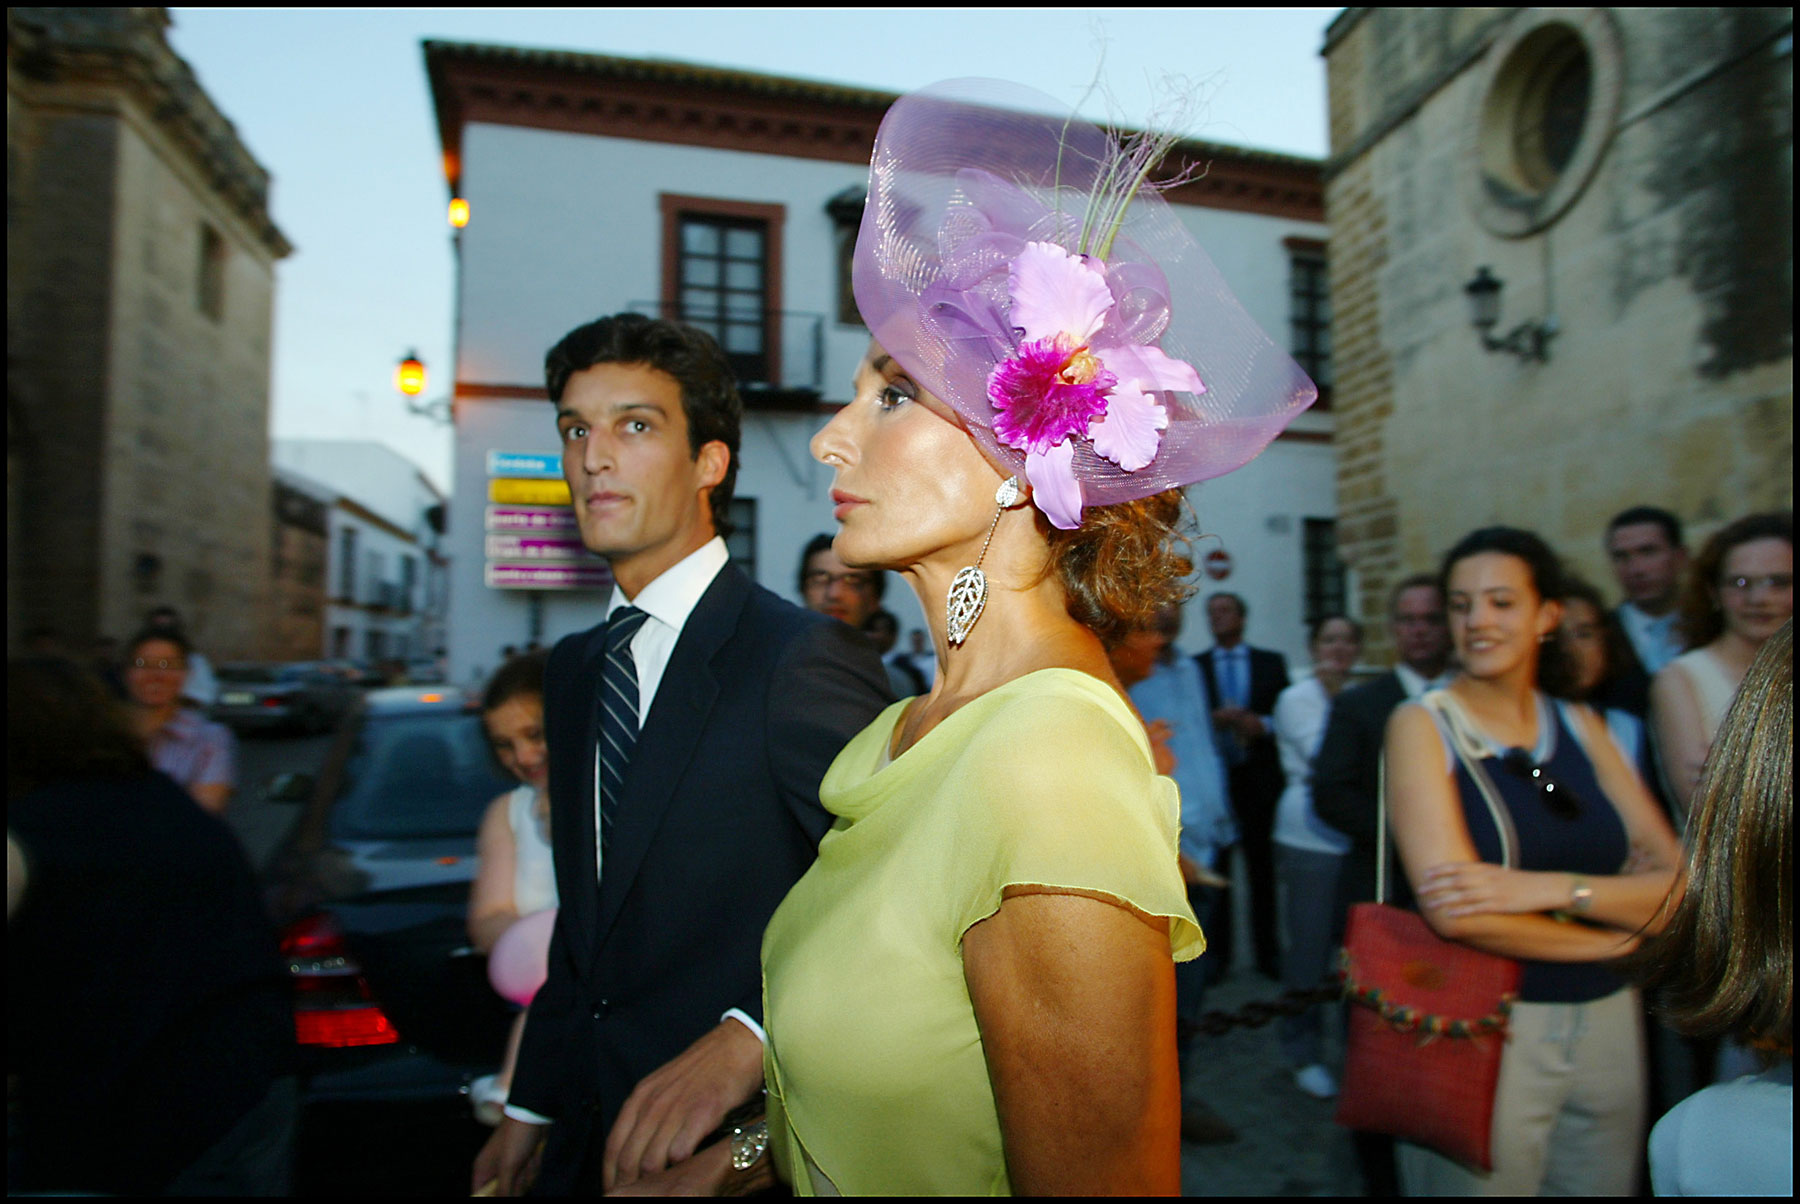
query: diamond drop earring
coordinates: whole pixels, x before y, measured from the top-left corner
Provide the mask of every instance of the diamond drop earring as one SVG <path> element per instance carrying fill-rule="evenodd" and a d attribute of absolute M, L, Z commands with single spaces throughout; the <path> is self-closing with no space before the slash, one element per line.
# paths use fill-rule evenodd
<path fill-rule="evenodd" d="M 1001 515 L 1019 501 L 1021 494 L 1018 478 L 1013 476 L 1000 483 L 995 494 L 997 509 L 976 564 L 961 569 L 953 579 L 947 600 L 947 638 L 950 645 L 958 646 L 963 642 L 983 611 L 988 594 L 988 581 L 981 567 Z"/>

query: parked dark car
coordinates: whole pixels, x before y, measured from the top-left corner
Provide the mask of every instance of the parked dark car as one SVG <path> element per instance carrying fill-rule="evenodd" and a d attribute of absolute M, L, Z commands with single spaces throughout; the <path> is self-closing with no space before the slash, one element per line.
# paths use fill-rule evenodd
<path fill-rule="evenodd" d="M 227 663 L 217 667 L 218 695 L 210 711 L 213 718 L 239 731 L 295 730 L 316 733 L 332 729 L 359 697 L 355 686 L 315 661 L 283 664 Z"/>
<path fill-rule="evenodd" d="M 307 1109 L 332 1103 L 457 1102 L 473 1079 L 496 1069 L 513 1013 L 488 985 L 485 957 L 469 947 L 464 918 L 476 862 L 476 833 L 487 803 L 517 784 L 503 777 L 491 759 L 478 713 L 460 692 L 417 687 L 372 690 L 362 695 L 340 729 L 317 778 L 285 774 L 271 785 L 270 798 L 304 803 L 305 810 L 269 865 L 270 899 L 295 989 L 295 1015 Z"/>

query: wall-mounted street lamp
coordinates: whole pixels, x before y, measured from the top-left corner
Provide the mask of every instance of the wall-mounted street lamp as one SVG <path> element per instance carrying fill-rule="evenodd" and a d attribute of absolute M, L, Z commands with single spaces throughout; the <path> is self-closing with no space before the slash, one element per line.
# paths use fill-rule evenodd
<path fill-rule="evenodd" d="M 469 201 L 461 197 L 455 197 L 449 202 L 447 218 L 449 223 L 452 227 L 460 230 L 468 225 L 470 217 Z"/>
<path fill-rule="evenodd" d="M 1470 300 L 1472 322 L 1480 336 L 1483 348 L 1490 352 L 1507 351 L 1526 361 L 1546 362 L 1548 358 L 1548 345 L 1559 329 L 1555 316 L 1548 316 L 1540 322 L 1527 321 L 1520 324 L 1502 338 L 1495 338 L 1492 333 L 1500 318 L 1503 282 L 1493 276 L 1487 266 L 1480 266 L 1474 277 L 1463 287 Z"/>
<path fill-rule="evenodd" d="M 405 397 L 407 411 L 449 425 L 452 421 L 450 400 L 447 396 L 425 402 L 416 400 L 425 390 L 427 379 L 426 367 L 416 351 L 410 351 L 396 366 L 394 380 L 395 388 Z"/>

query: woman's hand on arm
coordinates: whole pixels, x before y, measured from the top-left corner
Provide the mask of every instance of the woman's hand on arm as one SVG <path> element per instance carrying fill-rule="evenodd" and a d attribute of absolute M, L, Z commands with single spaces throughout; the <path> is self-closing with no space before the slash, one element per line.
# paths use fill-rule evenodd
<path fill-rule="evenodd" d="M 1177 1194 L 1180 1190 L 1180 1088 L 1175 1049 L 1174 979 L 1167 920 L 1143 915 L 1103 897 L 1010 888 L 998 912 L 970 928 L 963 938 L 963 964 L 995 1093 L 1012 1189 L 1017 1194 Z"/>
<path fill-rule="evenodd" d="M 470 942 L 484 953 L 491 952 L 494 944 L 510 925 L 519 919 L 514 892 L 516 848 L 508 814 L 508 795 L 502 795 L 491 803 L 484 816 L 477 836 L 478 871 L 471 889 L 467 925 Z"/>
<path fill-rule="evenodd" d="M 1673 832 L 1636 774 L 1619 753 L 1598 716 L 1585 707 L 1571 711 L 1606 798 L 1583 805 L 1601 805 L 1610 800 L 1626 829 L 1632 852 L 1625 866 L 1614 875 L 1581 875 L 1569 872 L 1513 870 L 1483 862 L 1449 862 L 1429 867 L 1419 883 L 1420 901 L 1451 918 L 1564 911 L 1627 933 L 1661 926 L 1663 904 L 1675 882 L 1680 850 Z M 1589 893 L 1585 906 L 1577 906 L 1577 891 L 1584 887 Z"/>
<path fill-rule="evenodd" d="M 1617 932 L 1558 922 L 1540 912 L 1562 905 L 1551 901 L 1551 879 L 1569 875 L 1543 875 L 1482 863 L 1470 837 L 1454 782 L 1445 768 L 1446 751 L 1433 720 L 1421 706 L 1403 706 L 1390 718 L 1384 747 L 1386 797 L 1391 831 L 1407 876 L 1420 902 L 1421 915 L 1438 935 L 1502 956 L 1573 962 L 1605 960 L 1628 952 L 1635 942 Z M 1465 910 L 1464 892 L 1478 892 L 1488 909 Z"/>
<path fill-rule="evenodd" d="M 1572 709 L 1602 788 L 1624 824 L 1629 844 L 1628 858 L 1617 874 L 1586 879 L 1592 894 L 1590 904 L 1580 912 L 1585 918 L 1625 931 L 1661 931 L 1683 890 L 1681 845 L 1659 804 L 1611 738 L 1601 717 L 1587 707 L 1576 707 Z"/>

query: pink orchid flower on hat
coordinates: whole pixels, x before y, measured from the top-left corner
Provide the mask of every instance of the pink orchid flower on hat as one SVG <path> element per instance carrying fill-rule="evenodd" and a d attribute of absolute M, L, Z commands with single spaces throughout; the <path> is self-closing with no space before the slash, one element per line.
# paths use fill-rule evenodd
<path fill-rule="evenodd" d="M 1089 439 L 1095 452 L 1132 473 L 1154 460 L 1169 420 L 1166 409 L 1151 395 L 1165 391 L 1205 392 L 1196 370 L 1152 345 L 1106 339 L 1115 302 L 1102 260 L 1073 254 L 1053 242 L 1028 242 L 1009 267 L 1010 324 L 1020 337 L 1012 355 L 1000 362 L 987 377 L 987 396 L 997 412 L 992 429 L 1001 441 L 1026 454 L 1026 474 L 1039 509 L 1060 529 L 1079 527 L 1084 500 L 1073 466 L 1076 438 Z"/>

